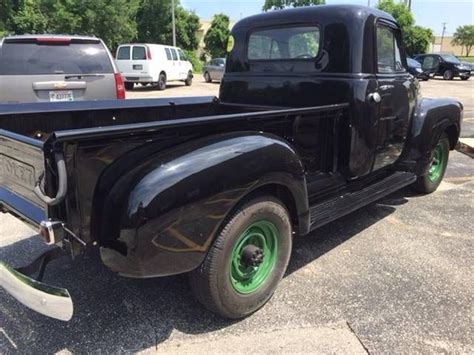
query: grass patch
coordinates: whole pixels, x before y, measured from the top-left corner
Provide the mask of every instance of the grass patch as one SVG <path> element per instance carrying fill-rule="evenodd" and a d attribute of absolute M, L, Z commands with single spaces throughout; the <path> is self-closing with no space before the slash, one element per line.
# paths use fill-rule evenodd
<path fill-rule="evenodd" d="M 460 57 L 462 56 L 458 57 L 460 60 L 469 62 L 474 63 L 474 56 L 464 57 Z"/>

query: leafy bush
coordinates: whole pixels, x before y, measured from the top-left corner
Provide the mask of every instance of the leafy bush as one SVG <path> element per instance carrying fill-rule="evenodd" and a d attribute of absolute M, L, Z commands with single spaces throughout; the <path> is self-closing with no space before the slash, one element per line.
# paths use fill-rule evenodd
<path fill-rule="evenodd" d="M 195 73 L 199 73 L 202 71 L 203 63 L 202 63 L 194 52 L 189 50 L 184 50 L 185 53 L 188 59 L 191 63 L 193 68 L 193 72 Z"/>

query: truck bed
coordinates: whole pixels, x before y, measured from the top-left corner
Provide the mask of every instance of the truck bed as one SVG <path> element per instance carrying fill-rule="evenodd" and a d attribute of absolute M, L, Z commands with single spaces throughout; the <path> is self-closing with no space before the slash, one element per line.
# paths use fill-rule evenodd
<path fill-rule="evenodd" d="M 347 104 L 299 108 L 285 108 L 222 103 L 212 97 L 181 98 L 111 101 L 98 101 L 67 103 L 14 105 L 0 105 L 0 157 L 2 164 L 0 171 L 0 208 L 13 213 L 36 226 L 42 219 L 52 216 L 66 221 L 74 231 L 89 240 L 94 199 L 97 195 L 100 181 L 106 172 L 118 177 L 125 172 L 133 163 L 189 141 L 215 135 L 241 131 L 264 132 L 292 141 L 294 132 L 303 130 L 306 142 L 293 141 L 303 158 L 308 154 L 308 169 L 317 170 L 317 165 L 331 168 L 322 156 L 313 159 L 314 151 L 324 141 L 338 137 L 333 137 L 334 125 L 339 124 Z M 33 192 L 36 186 L 42 182 L 46 196 L 55 196 L 60 185 L 55 155 L 59 153 L 63 156 L 67 171 L 67 184 L 66 205 L 53 205 L 46 203 Z M 325 154 L 339 154 L 334 150 Z"/>

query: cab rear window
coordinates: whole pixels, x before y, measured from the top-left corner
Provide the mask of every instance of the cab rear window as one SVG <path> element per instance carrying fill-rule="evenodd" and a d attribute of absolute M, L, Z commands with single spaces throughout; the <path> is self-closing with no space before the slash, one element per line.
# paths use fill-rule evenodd
<path fill-rule="evenodd" d="M 287 27 L 259 30 L 252 32 L 249 37 L 247 51 L 248 60 L 283 60 L 306 59 L 311 59 L 318 56 L 320 44 L 320 32 L 318 27 L 314 26 L 300 26 L 296 27 Z"/>
<path fill-rule="evenodd" d="M 96 43 L 84 42 L 86 43 L 50 44 L 31 42 L 6 42 L 0 47 L 0 75 L 37 75 L 60 74 L 104 74 L 113 73 L 113 67 L 109 56 L 105 48 L 100 42 Z"/>

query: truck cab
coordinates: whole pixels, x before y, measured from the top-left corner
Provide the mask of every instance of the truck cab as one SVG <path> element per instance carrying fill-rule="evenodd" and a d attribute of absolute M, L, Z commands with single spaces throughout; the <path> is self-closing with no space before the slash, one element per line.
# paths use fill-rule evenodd
<path fill-rule="evenodd" d="M 293 238 L 306 235 L 317 228 L 408 185 L 423 194 L 434 192 L 442 181 L 451 150 L 455 148 L 460 134 L 463 106 L 453 99 L 425 99 L 421 97 L 417 80 L 407 72 L 406 56 L 399 27 L 391 16 L 376 9 L 361 6 L 325 5 L 265 13 L 241 20 L 232 29 L 225 70 L 218 98 L 203 97 L 91 102 L 0 107 L 0 208 L 39 228 L 46 243 L 75 256 L 86 248 L 99 248 L 102 261 L 111 270 L 125 277 L 144 278 L 189 273 L 192 292 L 204 306 L 224 317 L 240 318 L 255 312 L 268 301 L 284 274 L 290 257 Z M 34 261 L 31 266 L 15 270 L 0 263 L 1 276 L 8 281 L 6 290 L 29 307 L 49 316 L 65 320 L 72 318 L 72 300 L 64 288 L 52 293 L 49 285 L 31 290 L 30 284 L 43 285 L 38 280 L 25 283 L 34 265 L 44 268 L 45 262 Z M 38 292 L 47 301 L 47 308 L 27 296 Z"/>

